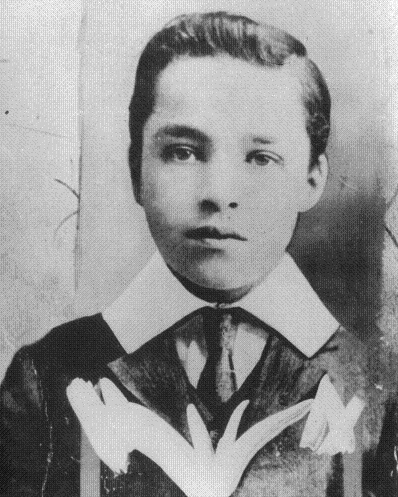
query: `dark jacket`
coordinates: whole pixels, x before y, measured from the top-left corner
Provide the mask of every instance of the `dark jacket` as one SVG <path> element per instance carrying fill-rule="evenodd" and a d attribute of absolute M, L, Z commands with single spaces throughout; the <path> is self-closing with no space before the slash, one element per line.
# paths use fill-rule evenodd
<path fill-rule="evenodd" d="M 243 416 L 238 435 L 265 417 L 315 395 L 321 378 L 326 372 L 338 388 L 346 403 L 359 389 L 366 398 L 367 406 L 356 429 L 357 449 L 353 455 L 319 456 L 309 450 L 298 447 L 305 419 L 288 428 L 263 448 L 251 461 L 235 494 L 241 497 L 262 495 L 284 497 L 288 495 L 311 497 L 392 497 L 398 495 L 397 476 L 398 416 L 395 396 L 374 384 L 371 370 L 374 360 L 362 343 L 341 327 L 334 336 L 313 358 L 307 359 L 273 330 L 269 329 L 270 337 L 259 362 L 237 393 L 230 399 L 222 419 L 216 419 L 206 407 L 190 384 L 176 353 L 173 328 L 164 332 L 133 353 L 127 355 L 102 317 L 98 314 L 71 322 L 54 329 L 41 340 L 20 350 L 15 356 L 8 370 L 1 389 L 1 405 L 0 434 L 1 446 L 0 495 L 4 497 L 28 496 L 43 497 L 78 497 L 80 490 L 80 425 L 66 397 L 66 388 L 76 376 L 95 383 L 102 377 L 109 377 L 130 401 L 139 402 L 154 410 L 190 441 L 186 417 L 186 406 L 193 401 L 209 429 L 222 432 L 235 407 L 245 398 L 250 398 L 250 403 Z M 148 497 L 180 497 L 184 495 L 158 466 L 136 450 L 130 456 L 129 473 L 116 477 L 103 463 L 101 471 L 101 495 Z"/>

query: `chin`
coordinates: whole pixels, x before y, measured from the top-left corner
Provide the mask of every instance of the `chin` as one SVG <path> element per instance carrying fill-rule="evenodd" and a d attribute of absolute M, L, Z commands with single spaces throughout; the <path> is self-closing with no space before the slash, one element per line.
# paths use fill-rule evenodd
<path fill-rule="evenodd" d="M 237 290 L 243 288 L 252 287 L 254 282 L 248 277 L 249 273 L 240 274 L 240 272 L 236 271 L 236 264 L 232 268 L 227 264 L 223 264 L 218 261 L 218 262 L 202 264 L 194 270 L 191 269 L 187 275 L 187 278 L 193 283 L 200 286 L 214 290 L 225 291 Z"/>

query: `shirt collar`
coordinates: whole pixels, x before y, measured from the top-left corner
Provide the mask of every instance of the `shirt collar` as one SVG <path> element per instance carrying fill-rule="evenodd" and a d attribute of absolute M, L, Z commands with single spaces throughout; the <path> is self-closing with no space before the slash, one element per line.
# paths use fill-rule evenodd
<path fill-rule="evenodd" d="M 338 323 L 321 301 L 289 254 L 285 253 L 280 262 L 264 281 L 239 301 L 232 304 L 246 310 L 276 330 L 307 357 L 311 357 L 325 344 L 338 328 Z M 103 312 L 103 317 L 115 334 L 127 353 L 131 353 L 187 315 L 209 304 L 189 293 L 168 269 L 160 254 L 156 252 L 145 268 L 137 276 L 121 296 Z"/>

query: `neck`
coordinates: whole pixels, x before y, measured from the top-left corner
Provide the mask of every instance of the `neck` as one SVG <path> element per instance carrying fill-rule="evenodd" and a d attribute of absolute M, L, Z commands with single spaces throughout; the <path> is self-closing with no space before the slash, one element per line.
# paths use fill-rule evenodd
<path fill-rule="evenodd" d="M 221 303 L 230 304 L 236 302 L 249 293 L 253 286 L 247 286 L 234 289 L 215 289 L 201 286 L 189 280 L 173 270 L 169 265 L 168 268 L 172 273 L 189 292 L 198 298 L 207 302 L 212 303 L 223 304 Z"/>

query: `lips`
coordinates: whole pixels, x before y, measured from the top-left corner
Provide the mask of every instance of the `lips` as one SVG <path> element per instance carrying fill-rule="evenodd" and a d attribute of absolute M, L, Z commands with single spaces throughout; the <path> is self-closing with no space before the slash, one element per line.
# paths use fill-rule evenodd
<path fill-rule="evenodd" d="M 197 240 L 210 239 L 222 240 L 227 239 L 233 239 L 243 241 L 247 241 L 246 238 L 234 232 L 229 232 L 225 230 L 220 231 L 218 228 L 210 226 L 202 227 L 191 229 L 186 232 L 186 236 L 191 239 Z"/>

